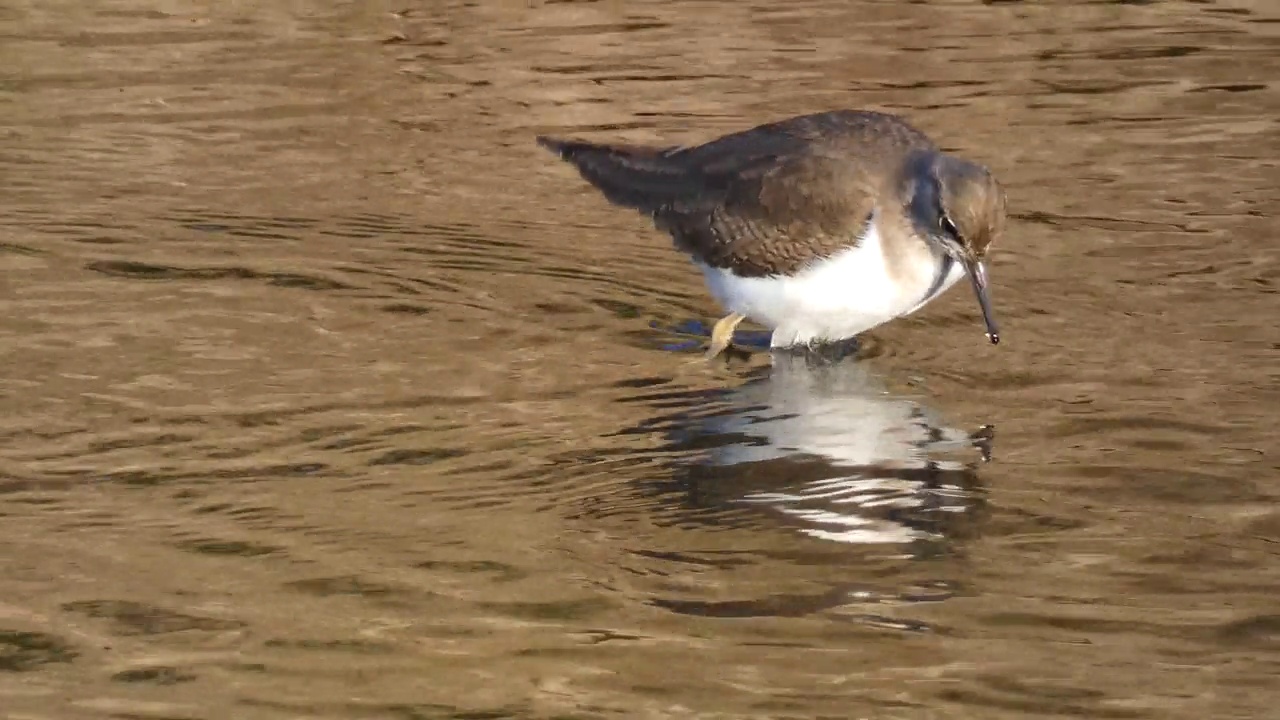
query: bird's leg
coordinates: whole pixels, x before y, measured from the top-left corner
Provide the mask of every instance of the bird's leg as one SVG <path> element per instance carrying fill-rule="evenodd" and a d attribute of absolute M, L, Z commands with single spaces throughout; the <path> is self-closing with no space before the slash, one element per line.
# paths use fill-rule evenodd
<path fill-rule="evenodd" d="M 735 328 L 741 321 L 745 319 L 745 315 L 734 312 L 722 318 L 714 325 L 711 335 L 711 342 L 705 356 L 708 360 L 713 359 L 730 347 Z"/>

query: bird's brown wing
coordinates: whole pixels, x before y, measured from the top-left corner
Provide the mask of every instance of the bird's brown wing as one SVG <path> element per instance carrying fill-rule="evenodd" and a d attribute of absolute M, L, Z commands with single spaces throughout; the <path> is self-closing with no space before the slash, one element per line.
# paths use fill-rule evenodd
<path fill-rule="evenodd" d="M 874 208 L 874 196 L 865 176 L 842 160 L 803 148 L 793 152 L 755 158 L 753 163 L 736 163 L 732 170 L 714 179 L 718 192 L 661 206 L 654 214 L 655 223 L 672 234 L 678 246 L 709 266 L 732 269 L 736 274 L 749 277 L 791 273 L 815 259 L 826 257 L 859 239 Z"/>
<path fill-rule="evenodd" d="M 871 215 L 883 175 L 868 171 L 873 165 L 897 162 L 905 148 L 930 145 L 923 135 L 891 116 L 847 111 L 795 118 L 759 127 L 689 148 L 659 148 L 597 144 L 539 137 L 539 142 L 570 162 L 612 202 L 650 214 L 658 227 L 670 232 L 679 248 L 712 267 L 729 268 L 744 277 L 791 273 L 808 262 L 856 242 Z"/>

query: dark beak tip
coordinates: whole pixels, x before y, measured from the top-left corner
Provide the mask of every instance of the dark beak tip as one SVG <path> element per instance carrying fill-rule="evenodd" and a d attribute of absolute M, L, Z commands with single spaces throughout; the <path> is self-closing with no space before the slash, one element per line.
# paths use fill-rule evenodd
<path fill-rule="evenodd" d="M 1000 337 L 998 333 L 988 333 L 989 342 L 993 345 L 998 345 L 1000 341 Z"/>

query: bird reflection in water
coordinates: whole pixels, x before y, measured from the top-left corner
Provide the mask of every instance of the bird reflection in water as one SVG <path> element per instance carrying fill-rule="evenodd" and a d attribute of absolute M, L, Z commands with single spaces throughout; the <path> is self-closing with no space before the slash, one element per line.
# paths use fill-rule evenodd
<path fill-rule="evenodd" d="M 728 390 L 723 402 L 707 413 L 684 412 L 658 420 L 672 442 L 668 450 L 686 451 L 676 479 L 684 489 L 685 501 L 702 510 L 703 521 L 729 520 L 724 511 L 749 506 L 810 537 L 842 543 L 908 545 L 912 554 L 932 554 L 931 546 L 970 535 L 983 501 L 974 460 L 989 461 L 995 430 L 985 425 L 973 433 L 944 426 L 934 414 L 916 400 L 888 393 L 869 366 L 835 353 L 773 351 L 773 364 L 738 388 Z"/>

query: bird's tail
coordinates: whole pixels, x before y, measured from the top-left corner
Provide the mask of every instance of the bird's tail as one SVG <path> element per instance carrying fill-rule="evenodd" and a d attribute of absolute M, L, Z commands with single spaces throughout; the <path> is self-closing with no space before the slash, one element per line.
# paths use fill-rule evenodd
<path fill-rule="evenodd" d="M 610 202 L 646 212 L 652 212 L 695 191 L 700 182 L 699 174 L 681 159 L 678 148 L 665 148 L 629 145 L 606 145 L 577 140 L 538 136 L 537 142 L 577 168 L 580 174 L 603 193 Z"/>

